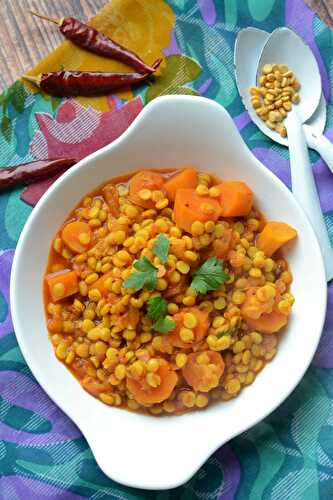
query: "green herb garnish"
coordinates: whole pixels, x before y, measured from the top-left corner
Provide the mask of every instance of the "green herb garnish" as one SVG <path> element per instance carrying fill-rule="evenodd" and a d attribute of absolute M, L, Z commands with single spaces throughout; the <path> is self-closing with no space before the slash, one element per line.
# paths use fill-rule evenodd
<path fill-rule="evenodd" d="M 155 255 L 159 258 L 162 263 L 164 263 L 167 261 L 169 250 L 170 243 L 167 237 L 162 233 L 156 238 L 156 240 L 152 250 Z"/>
<path fill-rule="evenodd" d="M 192 275 L 193 279 L 190 286 L 195 289 L 198 293 L 205 294 L 209 291 L 216 290 L 225 282 L 229 279 L 228 275 L 223 269 L 223 260 L 220 260 L 215 257 L 211 257 Z"/>
<path fill-rule="evenodd" d="M 160 333 L 167 333 L 175 328 L 176 324 L 174 320 L 168 317 L 166 317 L 167 313 L 167 302 L 164 298 L 160 296 L 152 297 L 148 302 L 147 315 L 153 322 L 152 329 Z"/>
<path fill-rule="evenodd" d="M 152 321 L 156 321 L 160 318 L 164 318 L 166 315 L 168 311 L 167 310 L 167 301 L 159 295 L 148 300 L 148 305 L 147 312 L 148 316 Z"/>
<path fill-rule="evenodd" d="M 160 318 L 153 324 L 152 328 L 156 331 L 160 333 L 167 333 L 174 329 L 176 326 L 176 322 L 168 317 L 163 317 L 165 318 Z"/>
<path fill-rule="evenodd" d="M 129 288 L 133 289 L 137 291 L 145 287 L 149 290 L 155 289 L 157 282 L 157 270 L 155 266 L 151 263 L 147 257 L 142 258 L 134 263 L 134 268 L 139 272 L 133 272 L 123 283 L 123 288 Z"/>

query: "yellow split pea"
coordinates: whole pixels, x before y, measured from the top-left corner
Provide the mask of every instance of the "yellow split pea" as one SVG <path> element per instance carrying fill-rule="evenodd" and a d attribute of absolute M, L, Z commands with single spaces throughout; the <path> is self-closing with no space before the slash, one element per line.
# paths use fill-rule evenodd
<path fill-rule="evenodd" d="M 45 301 L 48 328 L 56 356 L 77 378 L 84 389 L 105 404 L 153 415 L 176 414 L 205 408 L 214 401 L 227 401 L 237 396 L 243 388 L 252 383 L 264 367 L 277 354 L 278 336 L 274 331 L 268 335 L 260 330 L 260 316 L 273 312 L 283 326 L 287 321 L 294 302 L 290 289 L 293 277 L 285 260 L 259 248 L 258 241 L 266 222 L 264 216 L 250 203 L 245 215 L 221 216 L 228 203 L 240 205 L 239 194 L 224 191 L 227 181 L 221 181 L 208 173 L 186 168 L 170 173 L 147 171 L 112 181 L 86 196 L 71 213 L 53 240 L 46 276 Z M 297 100 L 298 83 L 288 68 L 272 65 L 264 68 L 259 88 L 251 91 L 254 107 L 278 130 L 291 105 Z M 175 207 L 174 179 L 182 180 L 184 189 L 192 189 L 194 207 L 184 207 L 183 222 Z M 167 242 L 167 247 L 155 250 L 161 233 Z M 133 184 L 137 175 L 144 177 L 133 195 Z M 210 259 L 215 260 L 215 267 L 202 271 Z M 154 314 L 150 311 L 153 299 L 157 307 Z M 63 231 L 63 226 L 67 226 L 67 243 Z M 142 277 L 149 281 L 137 285 Z M 68 230 L 76 226 L 76 233 Z M 267 108 L 264 114 L 260 108 Z"/>
<path fill-rule="evenodd" d="M 287 133 L 285 126 L 283 125 L 283 121 L 292 108 L 292 104 L 298 104 L 300 100 L 299 92 L 300 84 L 293 73 L 289 69 L 287 65 L 281 64 L 265 64 L 261 69 L 261 75 L 259 79 L 259 87 L 250 87 L 251 103 L 257 114 L 266 124 L 272 130 L 274 130 L 283 137 L 286 137 Z"/>

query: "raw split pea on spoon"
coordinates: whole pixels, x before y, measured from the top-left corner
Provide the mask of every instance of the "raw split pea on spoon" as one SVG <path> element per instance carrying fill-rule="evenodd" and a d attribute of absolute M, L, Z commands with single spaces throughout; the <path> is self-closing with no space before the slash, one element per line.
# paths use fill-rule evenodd
<path fill-rule="evenodd" d="M 286 127 L 282 124 L 288 112 L 290 112 L 293 104 L 298 104 L 300 100 L 298 92 L 301 86 L 292 71 L 284 64 L 265 64 L 261 69 L 261 74 L 258 87 L 254 86 L 250 87 L 251 103 L 257 114 L 266 124 L 270 129 L 275 130 L 283 137 L 286 137 L 287 133 Z"/>

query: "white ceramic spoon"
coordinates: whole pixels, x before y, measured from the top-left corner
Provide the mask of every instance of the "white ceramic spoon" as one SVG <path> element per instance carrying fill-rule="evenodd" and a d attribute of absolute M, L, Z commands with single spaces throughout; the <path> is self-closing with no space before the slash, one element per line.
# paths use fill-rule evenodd
<path fill-rule="evenodd" d="M 283 145 L 288 147 L 288 138 L 283 138 L 273 130 L 269 129 L 253 110 L 250 100 L 249 88 L 255 84 L 257 70 L 261 53 L 265 44 L 271 34 L 257 28 L 249 27 L 241 30 L 238 34 L 236 39 L 234 57 L 235 74 L 238 89 L 242 99 L 243 103 L 250 115 L 252 120 L 259 127 L 261 131 L 267 135 L 273 140 Z M 333 145 L 323 134 L 326 122 L 326 102 L 322 93 L 319 104 L 313 115 L 303 124 L 303 128 L 308 146 L 318 152 L 333 173 Z"/>
<path fill-rule="evenodd" d="M 250 100 L 249 87 L 256 83 L 256 79 L 260 56 L 263 49 L 270 36 L 267 32 L 255 28 L 249 27 L 240 31 L 236 39 L 234 61 L 237 85 L 244 104 L 248 111 L 252 119 L 262 131 L 272 139 L 283 145 L 288 146 L 288 138 L 283 138 L 278 134 L 270 129 L 258 118 L 251 105 Z M 322 94 L 321 96 L 318 107 L 310 118 L 303 124 L 303 128 L 308 145 L 320 153 L 329 167 L 333 170 L 333 145 L 322 134 L 326 121 L 326 103 Z M 293 191 L 297 190 L 294 184 Z M 297 181 L 294 176 L 293 183 Z M 328 272 L 328 277 L 332 274 Z"/>
<path fill-rule="evenodd" d="M 327 280 L 330 281 L 333 277 L 333 252 L 321 210 L 319 199 L 309 158 L 305 135 L 302 124 L 311 117 L 318 107 L 322 94 L 320 73 L 315 59 L 311 51 L 301 38 L 288 28 L 279 28 L 274 30 L 266 42 L 262 51 L 258 66 L 257 79 L 258 81 L 262 66 L 266 64 L 280 62 L 287 65 L 295 74 L 301 83 L 300 95 L 301 99 L 299 104 L 292 107 L 284 123 L 287 129 L 290 157 L 290 164 L 293 194 L 305 211 L 317 235 L 324 258 Z"/>

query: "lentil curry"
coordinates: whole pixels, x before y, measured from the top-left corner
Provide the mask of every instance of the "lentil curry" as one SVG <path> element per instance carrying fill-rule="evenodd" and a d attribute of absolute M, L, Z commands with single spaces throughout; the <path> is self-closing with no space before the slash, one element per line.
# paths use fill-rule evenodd
<path fill-rule="evenodd" d="M 253 383 L 257 375 L 276 354 L 281 329 L 287 324 L 294 300 L 289 290 L 293 277 L 280 251 L 281 247 L 296 237 L 296 230 L 282 222 L 267 222 L 264 217 L 253 205 L 253 193 L 245 183 L 240 181 L 220 181 L 213 176 L 190 168 L 174 171 L 143 171 L 110 181 L 83 199 L 66 220 L 53 240 L 45 277 L 45 301 L 47 325 L 56 356 L 70 369 L 85 390 L 106 404 L 155 415 L 163 413 L 176 414 L 205 407 L 215 401 L 225 401 L 237 396 L 243 387 Z"/>

